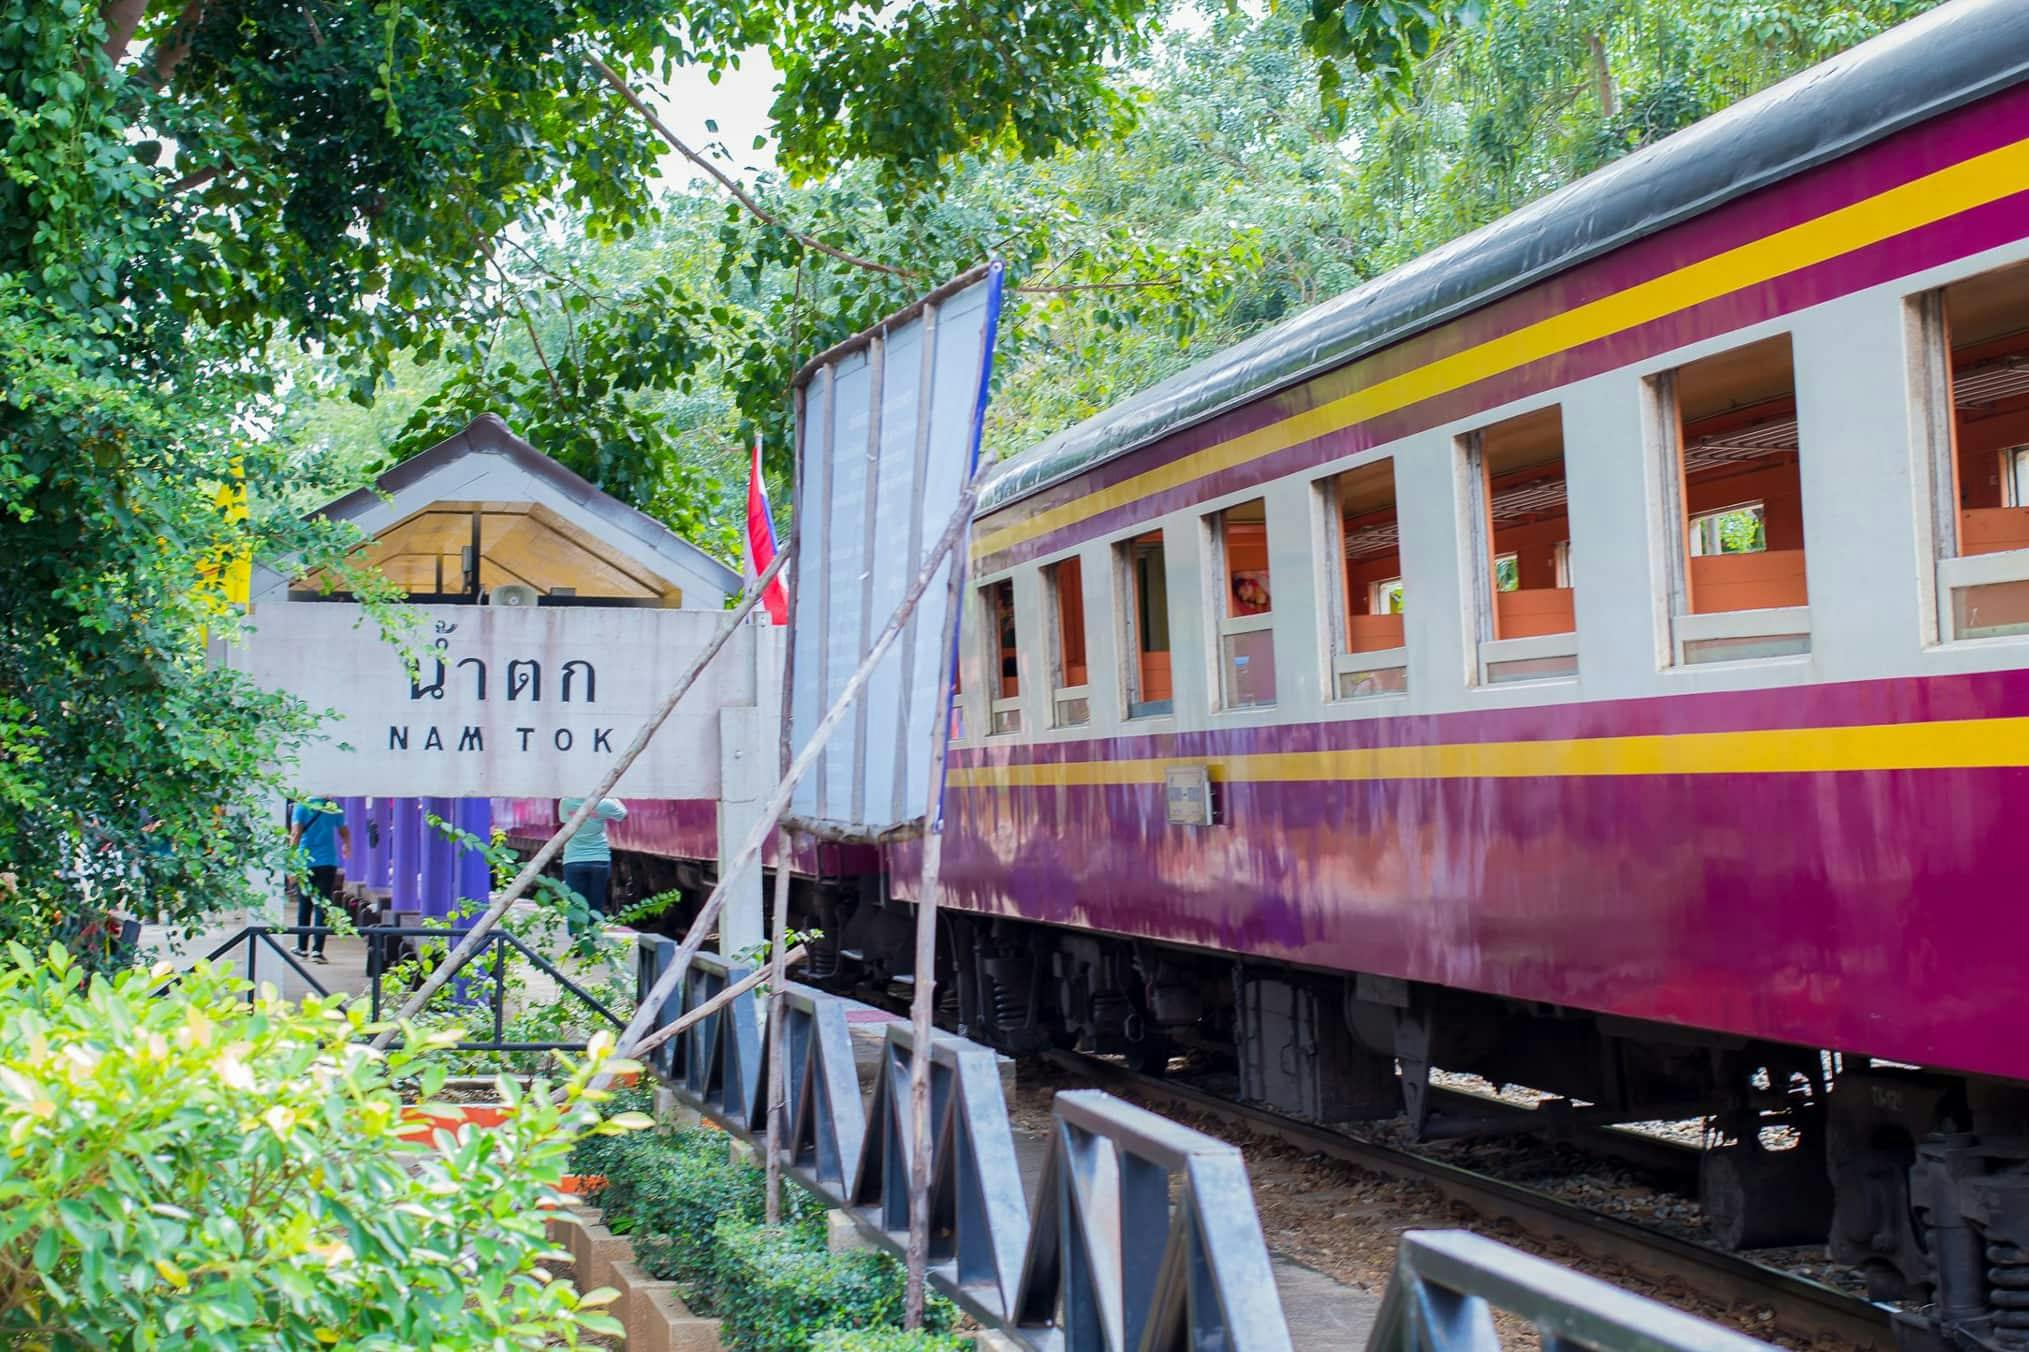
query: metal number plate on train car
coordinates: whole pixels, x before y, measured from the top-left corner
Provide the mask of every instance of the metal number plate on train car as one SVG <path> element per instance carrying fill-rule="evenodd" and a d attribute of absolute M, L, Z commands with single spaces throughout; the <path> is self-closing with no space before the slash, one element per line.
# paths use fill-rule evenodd
<path fill-rule="evenodd" d="M 1213 786 L 1208 765 L 1172 766 L 1165 769 L 1165 798 L 1167 822 L 1172 825 L 1205 827 L 1215 824 L 1217 817 Z"/>

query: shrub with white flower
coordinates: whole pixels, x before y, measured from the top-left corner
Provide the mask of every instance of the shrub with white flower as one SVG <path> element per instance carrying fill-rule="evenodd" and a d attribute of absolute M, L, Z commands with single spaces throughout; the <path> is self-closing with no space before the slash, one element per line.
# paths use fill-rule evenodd
<path fill-rule="evenodd" d="M 594 1073 L 635 1068 L 611 1059 L 612 1037 L 604 1037 L 553 1086 L 500 1085 L 512 1112 L 496 1127 L 405 1124 L 395 1078 L 419 1081 L 426 1099 L 440 1089 L 443 1071 L 418 1060 L 460 1036 L 454 1029 L 414 1034 L 408 1049 L 376 1054 L 359 1042 L 364 1016 L 330 998 L 286 1004 L 264 988 L 249 1004 L 245 982 L 203 964 L 178 978 L 165 968 L 91 978 L 57 948 L 40 962 L 16 944 L 0 964 L 0 1346 L 68 1349 L 145 1347 L 435 1349 L 576 1346 L 587 1333 L 617 1334 L 608 1291 L 582 1293 L 556 1275 L 541 1216 L 580 1138 L 648 1125 L 638 1112 L 600 1120 Z"/>

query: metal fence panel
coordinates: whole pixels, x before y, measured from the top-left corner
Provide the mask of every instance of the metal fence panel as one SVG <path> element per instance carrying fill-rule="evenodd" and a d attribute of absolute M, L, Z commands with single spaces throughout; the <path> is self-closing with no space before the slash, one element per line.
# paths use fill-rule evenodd
<path fill-rule="evenodd" d="M 1402 1237 L 1395 1270 L 1367 1346 L 1369 1352 L 1499 1352 L 1493 1313 L 1499 1309 L 1534 1323 L 1545 1349 L 1590 1349 L 1594 1352 L 1767 1352 L 1771 1345 L 1478 1235 L 1462 1231 L 1409 1231 Z"/>

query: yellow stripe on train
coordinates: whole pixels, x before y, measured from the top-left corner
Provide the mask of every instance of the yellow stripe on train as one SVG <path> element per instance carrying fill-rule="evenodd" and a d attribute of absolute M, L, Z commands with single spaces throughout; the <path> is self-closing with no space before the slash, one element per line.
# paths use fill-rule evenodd
<path fill-rule="evenodd" d="M 1198 757 L 1147 758 L 953 768 L 948 781 L 959 789 L 1160 784 L 1169 766 L 1210 764 L 1213 779 L 1225 782 L 1290 782 L 1742 774 L 2029 767 L 2029 717 L 1877 725 L 1551 740 L 1467 743 Z"/>
<path fill-rule="evenodd" d="M 2029 187 L 2029 140 L 1982 154 L 1836 210 L 1539 321 L 1000 528 L 982 533 L 974 542 L 973 557 L 982 558 L 1110 510 L 1503 373 L 1986 204 Z"/>

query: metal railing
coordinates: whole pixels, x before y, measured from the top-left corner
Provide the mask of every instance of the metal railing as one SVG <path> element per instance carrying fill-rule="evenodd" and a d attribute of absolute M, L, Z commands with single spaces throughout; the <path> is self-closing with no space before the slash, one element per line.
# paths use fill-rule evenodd
<path fill-rule="evenodd" d="M 1368 1352 L 1501 1352 L 1493 1316 L 1498 1309 L 1534 1324 L 1545 1352 L 1765 1352 L 1771 1345 L 1478 1235 L 1462 1231 L 1408 1231 L 1401 1240 L 1396 1266 L 1367 1346 Z"/>
<path fill-rule="evenodd" d="M 484 1008 L 489 1016 L 492 1037 L 482 1040 L 468 1039 L 455 1044 L 457 1050 L 491 1052 L 584 1051 L 587 1041 L 506 1041 L 506 964 L 516 952 L 615 1031 L 623 1029 L 625 1020 L 516 936 L 497 928 L 485 935 L 467 970 L 473 975 L 459 978 L 454 997 L 467 1009 Z M 246 993 L 249 1003 L 255 998 L 262 948 L 278 957 L 318 996 L 328 998 L 334 994 L 290 949 L 277 942 L 278 936 L 292 936 L 300 942 L 341 934 L 337 927 L 248 924 L 204 956 L 216 963 L 236 948 L 245 946 L 245 978 L 255 986 Z M 344 931 L 344 935 L 366 940 L 369 1022 L 379 1022 L 384 1010 L 383 992 L 388 971 L 399 965 L 400 955 L 410 941 L 455 942 L 459 932 L 450 928 L 403 925 L 370 925 Z"/>
<path fill-rule="evenodd" d="M 1233 1352 L 1287 1352 L 1291 1345 L 1240 1150 L 1094 1090 L 1057 1095 L 1034 1220 L 1030 1217 L 994 1051 L 940 1032 L 931 1045 L 931 1233 L 928 1281 L 970 1315 L 1036 1352 L 1119 1352 L 1184 1346 Z M 863 1099 L 843 1000 L 792 983 L 772 1005 L 784 1020 L 786 1163 L 791 1176 L 850 1217 L 865 1236 L 899 1256 L 906 1250 L 912 1134 L 908 1090 L 912 1032 L 900 1021 L 887 1024 L 870 1098 Z M 746 1060 L 747 1037 L 764 1044 L 761 1002 L 748 992 L 673 1041 L 682 1046 L 656 1066 L 684 1102 L 746 1140 L 761 1143 L 760 1059 Z M 684 980 L 682 1010 L 695 1008 L 742 975 L 742 969 L 700 953 L 705 977 Z M 645 991 L 674 955 L 676 945 L 645 941 L 638 972 Z M 752 1086 L 737 1069 L 756 1069 Z"/>

